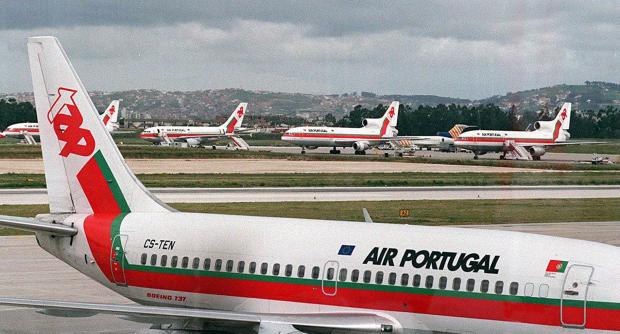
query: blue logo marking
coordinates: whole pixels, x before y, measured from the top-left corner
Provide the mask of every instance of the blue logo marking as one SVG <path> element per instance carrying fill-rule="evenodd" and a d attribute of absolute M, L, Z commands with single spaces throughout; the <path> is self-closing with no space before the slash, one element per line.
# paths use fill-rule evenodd
<path fill-rule="evenodd" d="M 355 245 L 342 245 L 339 250 L 338 255 L 343 255 L 348 256 L 352 255 L 353 252 L 355 248 Z"/>

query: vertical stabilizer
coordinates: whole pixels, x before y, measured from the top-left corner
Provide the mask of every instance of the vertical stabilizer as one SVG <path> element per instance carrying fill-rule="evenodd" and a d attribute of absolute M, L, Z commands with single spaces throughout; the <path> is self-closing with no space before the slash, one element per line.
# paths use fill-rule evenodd
<path fill-rule="evenodd" d="M 107 129 L 111 132 L 116 130 L 118 121 L 119 105 L 119 100 L 113 100 L 110 104 L 106 109 L 102 115 L 102 120 Z"/>
<path fill-rule="evenodd" d="M 388 108 L 386 112 L 382 118 L 381 128 L 380 133 L 381 137 L 394 137 L 397 133 L 396 126 L 397 126 L 399 107 L 399 101 L 393 101 Z"/>
<path fill-rule="evenodd" d="M 240 103 L 228 119 L 221 127 L 225 129 L 225 134 L 229 135 L 234 134 L 235 129 L 237 129 L 241 127 L 244 117 L 247 112 L 247 103 Z"/>
<path fill-rule="evenodd" d="M 171 210 L 152 196 L 129 169 L 99 116 L 83 85 L 57 39 L 53 37 L 33 37 L 28 39 L 28 51 L 36 106 L 50 207 L 51 213 L 91 213 L 114 214 L 133 211 L 152 212 Z"/>

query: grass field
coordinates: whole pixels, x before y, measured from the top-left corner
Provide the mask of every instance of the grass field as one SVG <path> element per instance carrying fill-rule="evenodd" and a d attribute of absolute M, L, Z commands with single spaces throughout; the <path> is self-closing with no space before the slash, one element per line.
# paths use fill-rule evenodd
<path fill-rule="evenodd" d="M 320 186 L 345 186 L 349 187 L 364 186 L 474 186 L 501 185 L 615 185 L 620 184 L 620 173 L 613 171 L 590 172 L 586 171 L 579 172 L 511 173 L 338 173 L 322 173 L 226 174 L 138 174 L 138 178 L 148 187 L 205 187 L 228 188 L 261 187 L 297 187 Z M 0 174 L 0 188 L 45 188 L 44 174 Z"/>
<path fill-rule="evenodd" d="M 172 206 L 182 211 L 263 216 L 288 217 L 358 221 L 363 221 L 362 208 L 367 208 L 375 222 L 403 224 L 444 225 L 534 223 L 582 221 L 613 221 L 620 220 L 620 198 L 606 199 L 493 200 L 409 201 L 365 201 L 343 202 L 293 202 L 271 203 L 224 203 L 202 204 L 173 204 Z M 47 205 L 1 205 L 0 215 L 9 215 L 30 217 L 48 210 Z M 0 235 L 27 234 L 27 233 L 10 229 L 0 229 Z M 401 209 L 410 209 L 410 218 L 400 218 L 399 213 Z"/>

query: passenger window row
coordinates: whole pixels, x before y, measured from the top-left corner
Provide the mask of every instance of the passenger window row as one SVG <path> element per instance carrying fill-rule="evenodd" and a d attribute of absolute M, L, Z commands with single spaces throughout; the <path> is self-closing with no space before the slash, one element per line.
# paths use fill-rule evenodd
<path fill-rule="evenodd" d="M 367 269 L 361 273 L 356 269 L 349 271 L 345 268 L 341 268 L 336 276 L 336 268 L 330 266 L 325 273 L 325 280 L 337 280 L 343 282 L 349 281 L 355 283 L 360 282 L 360 276 L 363 283 L 384 284 L 384 280 L 390 285 L 409 286 L 410 278 L 412 287 L 421 287 L 423 281 L 423 288 L 432 289 L 435 284 L 435 276 L 429 275 L 423 278 L 419 273 L 412 276 L 406 273 L 400 275 L 400 281 L 396 272 L 389 273 L 386 278 L 383 271 L 376 271 L 372 281 L 373 271 Z M 200 258 L 196 257 L 191 260 L 191 269 L 196 269 L 242 273 L 246 273 L 246 261 L 238 261 L 235 268 L 233 260 L 227 260 L 217 259 L 212 263 L 211 258 L 205 258 L 202 262 L 202 269 Z M 269 271 L 269 264 L 265 262 L 259 264 L 251 261 L 247 267 L 247 273 L 255 274 L 258 268 L 261 275 L 268 275 L 279 276 L 292 277 L 294 272 L 293 264 L 288 264 L 282 269 L 280 264 L 276 263 L 271 266 L 271 271 Z M 460 292 L 463 284 L 461 278 L 453 278 L 450 285 L 448 277 L 440 276 L 438 282 L 438 289 L 443 290 L 449 289 Z M 181 257 L 180 265 L 178 256 L 171 256 L 170 261 L 170 267 L 175 268 L 179 267 L 184 269 L 190 267 L 190 257 Z M 157 266 L 157 254 L 152 254 L 149 261 L 147 253 L 143 253 L 141 257 L 141 264 L 146 265 L 148 261 L 151 266 Z M 464 290 L 468 292 L 475 292 L 476 280 L 470 278 L 465 281 Z M 490 288 L 490 280 L 480 280 L 478 291 L 484 293 L 488 293 Z M 496 281 L 493 290 L 494 294 L 504 294 L 504 281 Z M 511 282 L 508 288 L 509 295 L 517 295 L 519 291 L 519 283 Z M 306 272 L 306 266 L 300 264 L 295 272 L 296 278 L 305 278 Z M 310 277 L 317 280 L 320 276 L 320 266 L 312 266 Z M 162 255 L 159 262 L 160 266 L 164 267 L 168 265 L 168 255 Z"/>

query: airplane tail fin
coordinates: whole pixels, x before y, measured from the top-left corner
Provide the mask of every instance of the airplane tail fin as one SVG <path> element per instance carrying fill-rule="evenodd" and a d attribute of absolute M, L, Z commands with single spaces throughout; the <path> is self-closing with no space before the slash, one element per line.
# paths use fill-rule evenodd
<path fill-rule="evenodd" d="M 382 124 L 380 133 L 381 137 L 394 137 L 397 133 L 396 126 L 397 126 L 399 107 L 399 101 L 393 101 L 388 108 L 386 112 L 382 118 Z"/>
<path fill-rule="evenodd" d="M 241 127 L 244 117 L 247 111 L 247 103 L 240 103 L 235 110 L 230 116 L 226 122 L 219 127 L 224 128 L 227 135 L 234 134 L 235 129 L 237 129 Z"/>
<path fill-rule="evenodd" d="M 564 103 L 562 107 L 556 116 L 555 121 L 557 122 L 559 121 L 562 125 L 561 129 L 565 130 L 569 130 L 570 126 L 571 114 L 572 104 L 567 102 L 568 103 Z"/>
<path fill-rule="evenodd" d="M 463 124 L 456 124 L 452 129 L 448 131 L 448 132 L 453 139 L 456 139 L 463 131 L 468 126 Z"/>
<path fill-rule="evenodd" d="M 114 131 L 118 121 L 119 105 L 119 100 L 113 100 L 101 116 L 104 124 L 109 131 Z"/>
<path fill-rule="evenodd" d="M 28 51 L 45 171 L 46 180 L 51 213 L 96 213 L 114 215 L 135 211 L 148 212 L 163 212 L 172 210 L 151 195 L 129 169 L 109 133 L 104 126 L 87 92 L 57 39 L 53 37 L 32 37 L 28 39 Z"/>

